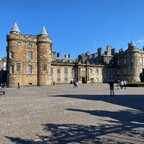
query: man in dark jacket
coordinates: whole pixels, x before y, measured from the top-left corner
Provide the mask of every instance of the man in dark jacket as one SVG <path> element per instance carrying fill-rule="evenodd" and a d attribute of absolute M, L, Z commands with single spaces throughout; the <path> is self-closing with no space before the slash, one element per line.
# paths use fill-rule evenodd
<path fill-rule="evenodd" d="M 110 96 L 114 96 L 114 82 L 108 82 L 108 83 L 110 87 Z"/>

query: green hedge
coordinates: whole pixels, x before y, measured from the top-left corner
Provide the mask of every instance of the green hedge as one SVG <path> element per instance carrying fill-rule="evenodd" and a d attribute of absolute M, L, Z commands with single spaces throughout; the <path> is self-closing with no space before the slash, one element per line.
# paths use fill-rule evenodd
<path fill-rule="evenodd" d="M 144 83 L 142 82 L 137 82 L 133 83 L 127 83 L 127 87 L 144 87 Z"/>

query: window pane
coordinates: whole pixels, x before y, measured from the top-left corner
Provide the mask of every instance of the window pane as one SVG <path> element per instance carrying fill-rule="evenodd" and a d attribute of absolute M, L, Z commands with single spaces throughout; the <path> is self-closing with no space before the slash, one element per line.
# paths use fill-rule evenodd
<path fill-rule="evenodd" d="M 51 68 L 51 72 L 50 70 L 51 75 L 53 75 L 53 68 Z"/>
<path fill-rule="evenodd" d="M 14 52 L 12 50 L 9 54 L 10 59 L 13 59 L 14 57 Z"/>
<path fill-rule="evenodd" d="M 58 67 L 57 72 L 57 74 L 60 74 L 60 69 Z"/>
<path fill-rule="evenodd" d="M 134 68 L 131 69 L 131 73 L 133 76 L 134 72 Z"/>
<path fill-rule="evenodd" d="M 12 66 L 14 65 L 10 66 L 10 73 L 13 74 L 14 72 L 14 66 Z"/>
<path fill-rule="evenodd" d="M 64 68 L 64 74 L 68 74 L 68 69 L 66 68 Z"/>
<path fill-rule="evenodd" d="M 32 74 L 32 65 L 29 65 L 28 68 L 28 74 Z"/>
<path fill-rule="evenodd" d="M 29 51 L 28 54 L 28 59 L 31 60 L 32 60 L 32 51 Z"/>
<path fill-rule="evenodd" d="M 126 64 L 126 58 L 124 58 L 124 64 Z"/>
<path fill-rule="evenodd" d="M 21 65 L 20 63 L 17 63 L 17 71 L 20 71 Z"/>
<path fill-rule="evenodd" d="M 91 75 L 93 72 L 93 70 L 91 69 L 89 71 Z"/>
<path fill-rule="evenodd" d="M 97 67 L 96 69 L 96 75 L 100 74 L 99 73 L 99 69 Z"/>
<path fill-rule="evenodd" d="M 131 63 L 134 63 L 134 59 L 132 57 L 131 59 Z"/>
<path fill-rule="evenodd" d="M 57 78 L 57 81 L 60 82 L 60 78 Z"/>
<path fill-rule="evenodd" d="M 46 71 L 47 69 L 47 64 L 43 64 L 43 71 Z"/>

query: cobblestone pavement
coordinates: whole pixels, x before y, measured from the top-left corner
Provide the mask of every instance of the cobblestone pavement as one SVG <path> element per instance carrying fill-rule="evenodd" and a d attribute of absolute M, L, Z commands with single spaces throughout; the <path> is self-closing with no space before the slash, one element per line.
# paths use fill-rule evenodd
<path fill-rule="evenodd" d="M 30 87 L 22 87 L 19 91 L 15 88 L 6 88 L 6 95 L 0 95 L 0 144 L 102 144 L 144 144 L 144 88 L 140 87 L 130 88 L 130 87 L 125 90 L 119 90 L 115 88 L 115 96 L 113 97 L 109 96 L 109 88 L 108 84 L 96 84 L 92 85 L 88 84 L 80 84 L 78 88 L 74 88 L 71 84 L 65 85 Z"/>

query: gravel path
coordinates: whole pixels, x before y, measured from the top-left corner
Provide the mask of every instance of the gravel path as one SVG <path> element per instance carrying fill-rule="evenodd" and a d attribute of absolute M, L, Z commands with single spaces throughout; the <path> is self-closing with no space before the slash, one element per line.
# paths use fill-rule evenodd
<path fill-rule="evenodd" d="M 130 88 L 130 87 L 125 90 L 119 90 L 115 87 L 115 96 L 113 97 L 109 96 L 109 86 L 106 84 L 95 84 L 91 86 L 90 84 L 80 84 L 78 88 L 74 88 L 70 83 L 66 85 L 47 86 L 31 87 L 22 87 L 19 91 L 15 88 L 6 88 L 6 95 L 0 95 L 0 144 L 143 144 L 144 142 L 144 88 Z"/>

